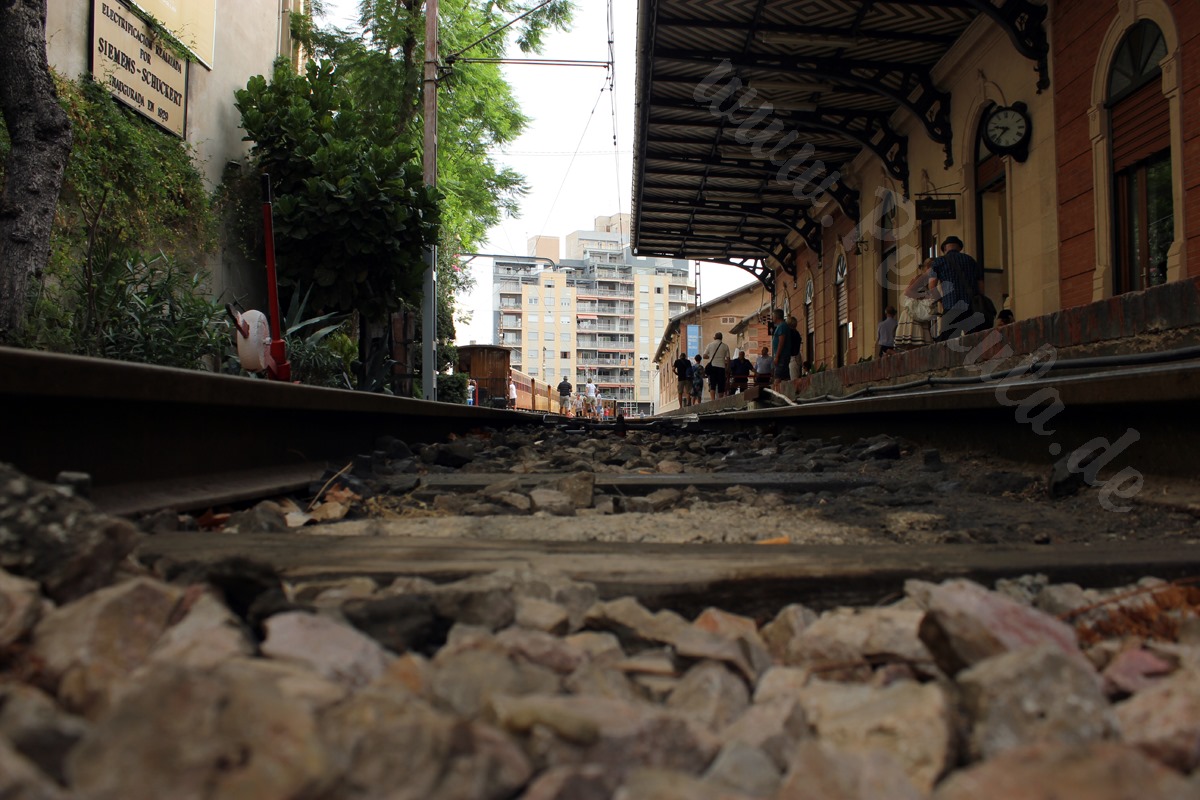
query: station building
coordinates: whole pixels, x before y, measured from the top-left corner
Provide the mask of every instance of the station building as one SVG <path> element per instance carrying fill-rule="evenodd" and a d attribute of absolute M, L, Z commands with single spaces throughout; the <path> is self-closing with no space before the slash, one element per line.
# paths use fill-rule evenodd
<path fill-rule="evenodd" d="M 771 327 L 769 297 L 761 283 L 751 283 L 679 313 L 670 320 L 653 357 L 658 383 L 656 409 L 661 413 L 681 408 L 678 381 L 673 371 L 673 364 L 682 352 L 694 363 L 696 355 L 702 354 L 719 332 L 733 355 L 739 350 L 746 350 L 748 358 L 753 362 L 761 347 L 770 344 Z"/>
<path fill-rule="evenodd" d="M 777 305 L 800 319 L 811 364 L 836 368 L 873 355 L 876 325 L 945 236 L 957 235 L 985 270 L 987 295 L 1022 321 L 1200 275 L 1200 60 L 1183 58 L 1186 47 L 1200 47 L 1200 6 L 1183 0 L 952 0 L 948 2 L 821 0 L 799 3 L 776 0 L 643 0 L 640 6 L 632 244 L 637 255 L 709 260 L 738 266 L 757 276 Z"/>
<path fill-rule="evenodd" d="M 241 139 L 240 116 L 234 105 L 234 92 L 255 75 L 269 75 L 276 56 L 286 55 L 298 69 L 303 56 L 290 34 L 291 15 L 305 10 L 307 0 L 245 3 L 234 0 L 51 0 L 47 7 L 46 39 L 49 63 L 58 73 L 71 78 L 87 74 L 106 86 L 114 98 L 188 144 L 208 188 L 214 191 L 230 168 L 239 168 L 250 147 Z M 214 296 L 257 297 L 262 291 L 259 269 L 250 269 L 237 247 L 229 246 L 209 261 Z M 183 50 L 164 42 L 164 30 Z"/>

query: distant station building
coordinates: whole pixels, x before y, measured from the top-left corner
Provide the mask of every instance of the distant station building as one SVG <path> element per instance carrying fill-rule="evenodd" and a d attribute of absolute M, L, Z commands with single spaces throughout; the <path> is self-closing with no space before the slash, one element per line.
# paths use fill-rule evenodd
<path fill-rule="evenodd" d="M 851 365 L 873 353 L 875 328 L 923 259 L 936 254 L 944 237 L 956 234 L 985 269 L 987 295 L 1021 321 L 1200 276 L 1200 130 L 1193 110 L 1200 101 L 1200 59 L 1183 57 L 1200 35 L 1200 5 L 1182 0 L 966 0 L 950 3 L 854 0 L 742 3 L 661 0 L 640 6 L 632 246 L 636 255 L 736 264 L 756 276 L 778 305 L 799 317 L 808 361 L 819 367 Z"/>
<path fill-rule="evenodd" d="M 304 11 L 308 0 L 282 0 L 272 3 L 244 3 L 221 0 L 53 0 L 47 4 L 47 54 L 52 67 L 67 78 L 88 74 L 106 87 L 116 100 L 188 144 L 207 186 L 213 190 L 222 182 L 227 169 L 238 168 L 249 151 L 234 103 L 234 92 L 255 75 L 269 75 L 276 56 L 287 56 L 298 69 L 303 56 L 290 34 L 291 15 Z M 246 269 L 240 256 L 227 252 L 210 263 L 214 292 L 243 297 L 262 290 L 249 278 L 260 271 Z M 161 30 L 173 37 L 181 48 L 168 43 Z"/>
<path fill-rule="evenodd" d="M 695 287 L 687 260 L 632 257 L 628 244 L 628 214 L 595 218 L 595 230 L 573 232 L 566 237 L 566 257 L 560 259 L 558 237 L 536 236 L 528 242 L 529 255 L 493 258 L 493 341 L 511 349 L 513 367 L 552 386 L 566 378 L 580 391 L 590 377 L 605 398 L 615 399 L 620 410 L 627 415 L 652 413 L 656 397 L 651 357 L 671 318 L 695 306 Z"/>
<path fill-rule="evenodd" d="M 656 407 L 659 412 L 675 411 L 681 404 L 673 364 L 682 351 L 694 363 L 696 355 L 702 354 L 719 331 L 732 356 L 739 350 L 746 350 L 748 358 L 753 362 L 761 347 L 770 344 L 770 314 L 769 297 L 760 283 L 751 283 L 671 317 L 659 343 L 653 359 L 659 380 Z"/>

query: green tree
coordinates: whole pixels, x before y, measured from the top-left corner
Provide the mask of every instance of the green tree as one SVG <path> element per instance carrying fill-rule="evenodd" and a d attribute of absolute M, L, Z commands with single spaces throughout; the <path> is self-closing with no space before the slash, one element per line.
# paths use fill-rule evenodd
<path fill-rule="evenodd" d="M 441 72 L 438 96 L 438 187 L 442 195 L 442 235 L 439 247 L 452 253 L 476 250 L 486 238 L 486 231 L 506 214 L 515 215 L 527 189 L 522 175 L 496 163 L 490 153 L 517 138 L 528 123 L 497 63 L 470 63 L 463 58 L 501 58 L 510 42 L 526 53 L 539 51 L 546 31 L 569 27 L 573 5 L 569 0 L 554 0 L 545 4 L 507 0 L 440 0 L 440 53 L 447 65 Z M 357 27 L 351 31 L 313 28 L 311 18 L 297 18 L 297 35 L 311 51 L 336 61 L 345 74 L 356 105 L 380 138 L 399 137 L 419 153 L 423 145 L 423 114 L 424 4 L 422 0 L 361 0 Z M 495 35 L 485 36 L 529 11 L 518 23 Z"/>
<path fill-rule="evenodd" d="M 435 193 L 424 187 L 419 167 L 405 143 L 381 137 L 359 110 L 339 68 L 329 61 L 309 62 L 304 75 L 296 75 L 282 59 L 275 66 L 270 82 L 257 75 L 235 94 L 247 140 L 253 141 L 252 157 L 259 170 L 270 175 L 274 195 L 276 242 L 281 279 L 308 295 L 313 311 L 356 311 L 367 321 L 378 321 L 420 292 L 423 251 L 437 238 L 438 210 Z"/>

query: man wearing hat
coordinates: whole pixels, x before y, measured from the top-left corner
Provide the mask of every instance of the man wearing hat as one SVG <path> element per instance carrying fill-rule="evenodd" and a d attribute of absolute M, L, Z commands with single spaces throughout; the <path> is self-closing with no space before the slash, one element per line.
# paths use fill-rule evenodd
<path fill-rule="evenodd" d="M 972 332 L 975 326 L 968 330 L 963 327 L 972 312 L 972 300 L 975 296 L 984 294 L 984 271 L 971 256 L 963 252 L 963 241 L 955 235 L 945 237 L 941 247 L 943 255 L 934 259 L 928 285 L 935 298 L 940 296 L 943 315 L 937 340 L 944 340 L 960 333 Z"/>

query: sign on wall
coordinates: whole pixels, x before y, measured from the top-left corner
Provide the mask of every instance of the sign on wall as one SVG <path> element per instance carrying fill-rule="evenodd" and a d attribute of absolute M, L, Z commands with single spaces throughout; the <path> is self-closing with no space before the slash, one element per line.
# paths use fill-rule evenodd
<path fill-rule="evenodd" d="M 195 55 L 203 64 L 211 69 L 214 63 L 216 18 L 216 0 L 131 0 L 133 4 L 159 23 Z"/>
<path fill-rule="evenodd" d="M 188 61 L 172 50 L 150 26 L 128 8 L 115 0 L 93 0 L 93 39 L 91 70 L 94 78 L 107 87 L 113 96 L 177 136 L 185 136 Z"/>
<path fill-rule="evenodd" d="M 956 200 L 952 199 L 917 198 L 915 201 L 916 215 L 918 219 L 927 220 L 949 220 L 957 218 Z"/>
<path fill-rule="evenodd" d="M 690 359 L 696 355 L 702 353 L 701 338 L 701 327 L 698 325 L 688 325 L 686 338 L 687 346 L 687 353 Z"/>

